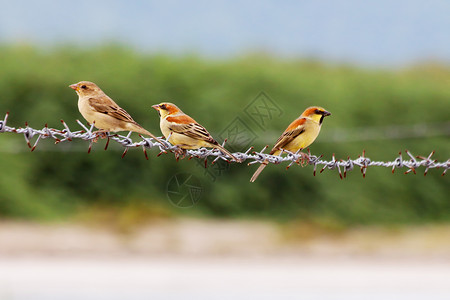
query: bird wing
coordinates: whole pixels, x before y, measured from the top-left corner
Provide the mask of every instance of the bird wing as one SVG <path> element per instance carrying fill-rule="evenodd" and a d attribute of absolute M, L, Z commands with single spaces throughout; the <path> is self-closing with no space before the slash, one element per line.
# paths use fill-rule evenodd
<path fill-rule="evenodd" d="M 173 132 L 185 135 L 194 139 L 202 140 L 211 143 L 215 145 L 217 143 L 207 130 L 193 119 L 186 115 L 182 115 L 178 116 L 170 116 L 165 119 L 170 123 L 169 128 Z"/>
<path fill-rule="evenodd" d="M 295 120 L 294 120 L 277 140 L 274 147 L 272 149 L 270 154 L 272 154 L 278 150 L 285 148 L 285 147 L 297 137 L 305 131 L 305 126 L 306 118 L 299 118 Z"/>
<path fill-rule="evenodd" d="M 106 114 L 119 120 L 132 123 L 136 123 L 130 115 L 130 114 L 125 111 L 124 109 L 119 106 L 112 100 L 108 98 L 89 98 L 89 103 L 91 107 L 95 110 L 100 113 Z"/>

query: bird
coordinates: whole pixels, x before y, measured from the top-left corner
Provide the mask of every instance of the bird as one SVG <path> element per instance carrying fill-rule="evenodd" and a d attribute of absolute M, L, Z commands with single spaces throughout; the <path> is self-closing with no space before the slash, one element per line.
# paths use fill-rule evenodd
<path fill-rule="evenodd" d="M 68 86 L 75 90 L 78 95 L 78 108 L 83 117 L 91 124 L 94 124 L 95 127 L 99 129 L 96 133 L 100 133 L 126 131 L 132 131 L 149 136 L 162 144 L 161 140 L 138 124 L 129 114 L 101 90 L 95 83 L 87 81 L 82 81 Z"/>
<path fill-rule="evenodd" d="M 239 160 L 230 152 L 218 143 L 203 126 L 198 123 L 191 117 L 186 114 L 173 103 L 163 102 L 152 106 L 156 110 L 157 110 L 160 117 L 160 126 L 163 136 L 172 144 L 182 149 L 197 149 L 201 147 L 208 147 L 218 149 L 222 152 L 227 155 L 235 161 Z"/>
<path fill-rule="evenodd" d="M 307 147 L 313 143 L 317 137 L 320 131 L 324 118 L 332 114 L 324 109 L 324 108 L 316 106 L 305 108 L 305 111 L 296 119 L 290 124 L 278 139 L 269 154 L 272 155 L 278 155 L 283 149 L 294 153 Z M 254 182 L 267 165 L 269 161 L 266 159 L 261 164 L 250 179 L 250 182 Z M 302 154 L 302 156 L 306 154 Z"/>

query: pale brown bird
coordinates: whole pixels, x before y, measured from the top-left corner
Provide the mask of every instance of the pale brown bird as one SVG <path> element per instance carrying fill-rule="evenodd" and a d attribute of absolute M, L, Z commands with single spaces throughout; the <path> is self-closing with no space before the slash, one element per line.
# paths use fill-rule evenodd
<path fill-rule="evenodd" d="M 96 85 L 95 83 L 87 81 L 82 81 L 71 85 L 69 87 L 75 90 L 79 97 L 78 100 L 78 107 L 80 112 L 85 119 L 99 129 L 98 133 L 108 132 L 131 131 L 150 136 L 157 141 L 161 143 L 159 139 L 136 122 L 124 109 L 119 106 Z"/>
<path fill-rule="evenodd" d="M 277 141 L 269 154 L 272 155 L 278 155 L 281 151 L 283 149 L 294 153 L 307 147 L 314 142 L 320 131 L 324 117 L 331 115 L 332 114 L 321 107 L 314 106 L 308 108 L 295 120 L 290 124 Z M 263 170 L 268 165 L 268 160 L 265 160 L 257 169 L 250 180 L 250 182 L 254 182 Z"/>
<path fill-rule="evenodd" d="M 192 118 L 180 110 L 175 104 L 164 102 L 157 105 L 153 105 L 152 107 L 157 110 L 160 116 L 160 127 L 163 134 L 170 143 L 183 149 L 197 149 L 201 147 L 206 147 L 215 148 L 226 154 L 235 161 L 238 161 L 233 154 L 218 143 L 203 126 L 198 123 Z"/>

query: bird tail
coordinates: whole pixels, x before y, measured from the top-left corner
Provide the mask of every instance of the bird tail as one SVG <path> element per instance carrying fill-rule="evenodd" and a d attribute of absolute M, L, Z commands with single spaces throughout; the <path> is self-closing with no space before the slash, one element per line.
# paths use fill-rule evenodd
<path fill-rule="evenodd" d="M 134 125 L 132 131 L 145 135 L 149 136 L 154 139 L 161 144 L 164 145 L 161 141 L 161 140 L 151 133 L 138 124 L 132 124 Z"/>
<path fill-rule="evenodd" d="M 233 159 L 234 161 L 239 162 L 239 160 L 229 151 L 219 144 L 215 145 L 214 144 L 214 148 L 220 149 L 219 150 L 227 155 Z"/>
<path fill-rule="evenodd" d="M 253 175 L 250 180 L 250 182 L 254 182 L 260 174 L 268 164 L 268 160 L 266 160 L 261 163 L 261 164 L 258 168 Z"/>

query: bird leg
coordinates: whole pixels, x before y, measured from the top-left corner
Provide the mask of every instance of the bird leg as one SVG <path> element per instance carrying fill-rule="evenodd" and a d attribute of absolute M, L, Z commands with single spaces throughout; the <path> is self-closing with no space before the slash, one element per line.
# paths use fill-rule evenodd
<path fill-rule="evenodd" d="M 303 152 L 299 152 L 298 155 L 299 153 L 301 157 L 299 157 L 299 159 L 295 162 L 298 164 L 302 166 L 303 167 L 307 165 L 309 163 L 310 159 L 309 155 L 308 154 Z"/>
<path fill-rule="evenodd" d="M 181 156 L 181 159 L 184 159 L 187 153 L 187 150 L 186 150 L 182 148 L 178 145 L 175 145 L 176 148 L 173 151 L 175 155 L 176 161 L 178 161 Z"/>
<path fill-rule="evenodd" d="M 108 135 L 109 131 L 105 130 L 99 130 L 92 132 L 95 136 L 95 138 L 93 140 L 94 144 L 95 143 L 98 141 L 99 137 L 103 139 L 108 137 Z"/>
<path fill-rule="evenodd" d="M 93 134 L 97 135 L 97 136 L 102 138 L 103 139 L 108 137 L 108 135 L 109 131 L 105 130 L 96 130 L 98 131 L 94 131 Z"/>

